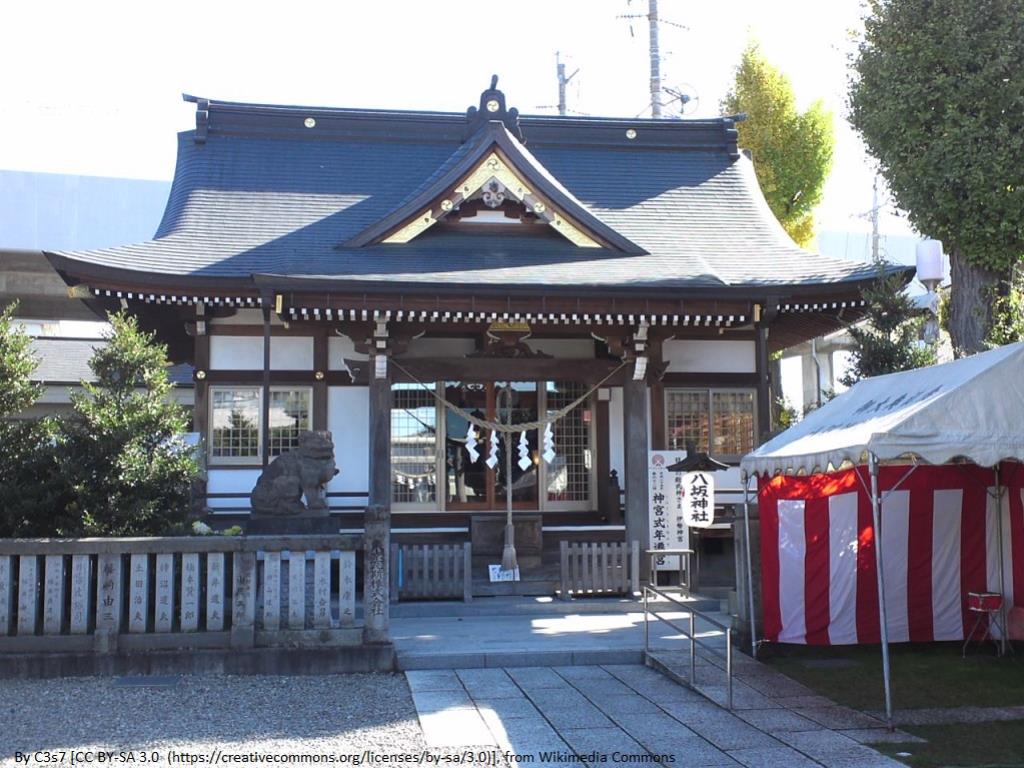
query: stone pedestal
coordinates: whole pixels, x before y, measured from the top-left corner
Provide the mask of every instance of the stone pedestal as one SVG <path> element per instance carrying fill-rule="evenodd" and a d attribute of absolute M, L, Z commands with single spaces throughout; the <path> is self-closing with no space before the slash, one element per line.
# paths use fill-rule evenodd
<path fill-rule="evenodd" d="M 254 517 L 245 523 L 245 535 L 330 535 L 337 534 L 339 530 L 339 523 L 329 515 L 298 515 L 296 516 L 264 517 Z"/>
<path fill-rule="evenodd" d="M 479 516 L 471 517 L 471 541 L 473 558 L 479 563 L 500 563 L 503 551 L 506 520 L 505 515 Z M 521 574 L 525 569 L 540 568 L 543 547 L 542 524 L 542 516 L 538 514 L 525 514 L 513 511 L 514 543 Z"/>

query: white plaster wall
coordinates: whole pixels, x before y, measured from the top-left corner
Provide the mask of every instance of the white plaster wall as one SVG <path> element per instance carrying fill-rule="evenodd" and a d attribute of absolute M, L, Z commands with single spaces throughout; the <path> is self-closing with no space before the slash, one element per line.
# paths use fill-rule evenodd
<path fill-rule="evenodd" d="M 210 337 L 210 370 L 263 370 L 263 338 L 254 336 L 221 336 L 215 335 Z M 313 370 L 314 343 L 312 337 L 272 337 L 271 342 L 271 366 L 273 370 Z"/>
<path fill-rule="evenodd" d="M 356 492 L 367 495 L 369 484 L 369 433 L 369 389 L 365 387 L 328 387 L 328 414 L 327 423 L 334 442 L 336 463 L 340 471 L 328 485 L 328 492 Z M 357 499 L 332 500 L 333 504 L 348 505 L 365 503 L 365 496 Z"/>
<path fill-rule="evenodd" d="M 525 343 L 535 352 L 539 351 L 550 355 L 555 358 L 568 359 L 590 359 L 594 357 L 594 341 L 586 339 L 566 339 L 530 338 Z"/>
<path fill-rule="evenodd" d="M 673 372 L 744 373 L 755 373 L 755 341 L 709 340 L 671 340 L 665 342 L 663 348 L 664 360 L 669 363 L 668 371 Z"/>
<path fill-rule="evenodd" d="M 353 340 L 348 336 L 340 336 L 336 335 L 328 338 L 328 369 L 332 371 L 348 370 L 344 362 L 345 359 L 356 360 L 367 360 L 368 356 L 356 351 Z"/>
<path fill-rule="evenodd" d="M 403 356 L 415 358 L 430 357 L 463 357 L 475 351 L 475 345 L 473 339 L 447 338 L 420 338 L 411 341 L 407 351 Z"/>
<path fill-rule="evenodd" d="M 207 493 L 227 493 L 238 494 L 234 497 L 209 499 L 207 503 L 216 512 L 220 509 L 225 510 L 225 514 L 240 514 L 237 510 L 224 509 L 226 508 L 249 507 L 249 496 L 256 483 L 261 472 L 261 468 L 251 469 L 212 469 L 208 470 Z"/>

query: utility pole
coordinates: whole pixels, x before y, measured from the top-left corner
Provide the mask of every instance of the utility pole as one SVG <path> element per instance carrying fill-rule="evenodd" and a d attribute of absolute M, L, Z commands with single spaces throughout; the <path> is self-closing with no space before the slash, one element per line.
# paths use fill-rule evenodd
<path fill-rule="evenodd" d="M 871 247 L 872 263 L 879 261 L 880 252 L 879 245 L 880 241 L 879 230 L 879 212 L 878 189 L 878 175 L 876 174 L 873 181 L 873 195 L 871 213 L 872 236 L 871 241 Z"/>
<path fill-rule="evenodd" d="M 556 52 L 556 64 L 558 83 L 558 115 L 563 116 L 567 115 L 566 94 L 566 87 L 570 80 L 578 73 L 579 69 L 577 69 L 570 75 L 566 78 L 565 71 L 565 64 L 560 61 L 560 52 Z"/>
<path fill-rule="evenodd" d="M 659 24 L 657 0 L 648 0 L 649 44 L 650 52 L 650 87 L 652 118 L 661 118 L 661 86 L 659 40 Z"/>

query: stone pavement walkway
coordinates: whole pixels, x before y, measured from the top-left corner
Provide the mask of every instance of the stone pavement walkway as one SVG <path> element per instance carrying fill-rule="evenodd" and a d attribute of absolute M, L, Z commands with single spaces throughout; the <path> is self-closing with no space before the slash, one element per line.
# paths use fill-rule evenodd
<path fill-rule="evenodd" d="M 644 617 L 642 612 L 615 610 L 604 612 L 573 612 L 573 604 L 568 602 L 560 613 L 463 616 L 431 615 L 393 618 L 390 625 L 400 669 L 441 669 L 487 667 L 641 663 L 644 644 Z M 651 647 L 664 650 L 679 650 L 687 646 L 687 641 L 670 627 L 652 620 L 649 626 Z M 709 642 L 724 646 L 724 635 L 698 623 L 698 630 Z M 684 621 L 689 613 L 674 611 L 661 614 L 676 621 Z M 729 620 L 720 614 L 710 614 L 720 620 Z"/>
<path fill-rule="evenodd" d="M 792 711 L 761 691 L 753 668 L 747 669 L 742 691 L 743 706 L 731 713 L 700 694 L 640 665 L 607 665 L 603 666 L 525 667 L 502 669 L 420 670 L 405 673 L 428 747 L 495 747 L 521 757 L 508 759 L 509 764 L 527 763 L 521 756 L 531 756 L 534 765 L 578 765 L 581 758 L 588 766 L 616 760 L 620 762 L 649 762 L 655 757 L 678 768 L 694 766 L 749 766 L 759 768 L 822 766 L 829 768 L 901 766 L 859 742 L 856 726 L 845 733 L 823 721 L 849 713 L 823 712 L 832 703 L 792 689 L 790 699 L 803 698 L 804 707 Z M 705 658 L 698 676 L 714 674 Z"/>
<path fill-rule="evenodd" d="M 861 743 L 906 743 L 921 742 L 920 738 L 899 730 L 887 731 L 883 713 L 867 713 L 837 704 L 767 665 L 737 652 L 733 659 L 733 707 L 743 716 L 764 722 L 768 730 L 779 723 L 784 727 L 795 725 L 802 726 L 809 721 L 847 736 Z M 724 657 L 701 649 L 697 655 L 695 688 L 697 692 L 722 706 L 726 706 L 727 694 Z M 649 660 L 652 666 L 681 684 L 689 685 L 689 652 L 662 652 L 654 652 Z"/>

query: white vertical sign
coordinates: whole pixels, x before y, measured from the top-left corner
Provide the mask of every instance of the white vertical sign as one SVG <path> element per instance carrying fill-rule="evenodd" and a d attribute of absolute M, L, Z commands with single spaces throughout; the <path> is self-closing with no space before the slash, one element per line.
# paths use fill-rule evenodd
<path fill-rule="evenodd" d="M 675 473 L 680 476 L 680 492 L 679 496 L 682 508 L 682 525 L 698 528 L 707 528 L 713 525 L 715 497 L 714 477 L 711 472 L 697 471 L 695 472 Z"/>
<path fill-rule="evenodd" d="M 680 473 L 668 472 L 667 467 L 685 458 L 685 451 L 650 451 L 648 465 L 649 479 L 649 505 L 650 549 L 689 549 L 689 534 L 685 525 L 681 524 L 682 516 L 678 490 L 676 486 Z M 678 556 L 667 556 L 656 559 L 656 570 L 678 570 L 680 565 Z"/>

